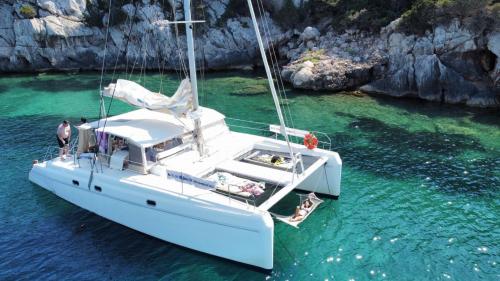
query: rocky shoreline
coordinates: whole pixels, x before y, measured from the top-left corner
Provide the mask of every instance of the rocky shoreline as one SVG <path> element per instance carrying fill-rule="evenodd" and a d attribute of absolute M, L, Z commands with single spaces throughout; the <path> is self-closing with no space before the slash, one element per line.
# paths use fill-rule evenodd
<path fill-rule="evenodd" d="M 484 33 L 473 33 L 455 18 L 449 25 L 436 27 L 434 31 L 421 36 L 403 34 L 396 31 L 397 21 L 393 22 L 376 35 L 371 35 L 354 30 L 341 34 L 329 32 L 322 36 L 313 27 L 303 33 L 317 34 L 314 36 L 302 36 L 297 42 L 284 47 L 292 62 L 285 66 L 282 72 L 283 77 L 297 88 L 319 90 L 326 89 L 331 90 L 358 89 L 368 93 L 388 95 L 398 97 L 406 96 L 454 104 L 464 104 L 477 107 L 498 107 L 500 102 L 500 32 Z"/>
<path fill-rule="evenodd" d="M 399 20 L 394 21 L 377 33 L 357 30 L 336 31 L 331 25 L 311 26 L 304 29 L 285 29 L 274 21 L 269 12 L 265 14 L 261 28 L 267 31 L 282 64 L 282 77 L 296 88 L 311 90 L 323 90 L 336 91 L 358 89 L 367 93 L 421 98 L 426 100 L 479 107 L 500 107 L 500 27 L 478 30 L 466 20 L 453 19 L 447 25 L 439 25 L 421 35 L 405 34 L 398 31 Z M 164 24 L 166 20 L 183 19 L 179 1 L 169 1 L 170 7 L 161 6 L 159 1 L 142 0 L 120 6 L 120 12 L 125 15 L 123 22 L 110 26 L 108 35 L 106 26 L 89 26 L 87 0 L 7 0 L 0 4 L 0 73 L 78 70 L 97 70 L 101 68 L 103 58 L 106 54 L 106 66 L 122 69 L 140 68 L 173 70 L 182 67 L 184 56 L 179 50 L 185 48 L 185 41 L 182 35 L 176 36 L 176 29 Z M 205 68 L 213 70 L 248 68 L 258 64 L 258 52 L 250 18 L 243 16 L 228 17 L 226 10 L 230 4 L 230 0 L 212 0 L 204 2 L 205 25 L 197 30 L 198 59 Z M 27 6 L 32 7 L 34 12 L 31 16 L 26 13 Z M 106 13 L 102 19 L 103 24 L 107 22 Z"/>

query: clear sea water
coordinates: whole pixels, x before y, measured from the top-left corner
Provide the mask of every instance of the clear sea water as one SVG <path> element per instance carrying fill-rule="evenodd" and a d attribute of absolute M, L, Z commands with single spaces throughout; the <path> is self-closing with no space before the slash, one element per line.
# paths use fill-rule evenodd
<path fill-rule="evenodd" d="M 342 194 L 339 201 L 328 200 L 297 229 L 277 222 L 275 229 L 275 264 L 273 272 L 265 272 L 180 247 L 146 236 L 70 204 L 28 181 L 28 173 L 32 159 L 40 158 L 49 144 L 54 145 L 55 128 L 63 118 L 76 123 L 82 115 L 94 120 L 97 116 L 99 74 L 85 74 L 51 74 L 24 76 L 2 76 L 0 80 L 0 280 L 500 280 L 500 113 L 493 110 L 475 110 L 459 106 L 442 105 L 414 100 L 378 98 L 350 93 L 311 93 L 288 90 L 289 103 L 296 128 L 327 132 L 333 141 L 333 149 L 339 152 L 343 160 Z M 276 116 L 270 95 L 265 93 L 266 80 L 258 73 L 226 73 L 209 74 L 200 86 L 202 92 L 201 103 L 219 110 L 229 117 L 276 123 Z M 159 75 L 147 73 L 146 86 L 172 93 L 179 81 L 174 73 L 160 79 Z M 116 101 L 110 111 L 115 114 L 132 109 Z M 298 198 L 292 194 L 286 199 L 293 205 Z"/>

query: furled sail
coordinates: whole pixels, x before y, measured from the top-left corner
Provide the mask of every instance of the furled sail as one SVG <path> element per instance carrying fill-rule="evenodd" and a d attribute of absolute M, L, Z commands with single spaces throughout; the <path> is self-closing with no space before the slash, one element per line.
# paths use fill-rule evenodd
<path fill-rule="evenodd" d="M 118 99 L 131 105 L 156 111 L 163 111 L 167 110 L 172 112 L 177 115 L 185 114 L 188 110 L 192 108 L 191 84 L 188 78 L 182 80 L 178 89 L 172 97 L 168 97 L 158 93 L 152 92 L 135 82 L 122 79 L 118 79 L 116 83 L 112 83 L 107 87 L 104 88 L 103 95 L 107 97 L 111 97 Z"/>

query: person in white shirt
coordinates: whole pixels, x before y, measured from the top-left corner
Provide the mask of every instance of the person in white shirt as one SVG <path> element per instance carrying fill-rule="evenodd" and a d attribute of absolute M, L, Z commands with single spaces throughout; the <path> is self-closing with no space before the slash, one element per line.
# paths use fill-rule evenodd
<path fill-rule="evenodd" d="M 59 156 L 61 160 L 65 160 L 67 155 L 68 155 L 68 148 L 71 135 L 71 129 L 70 125 L 68 121 L 65 120 L 58 126 L 57 131 L 57 139 L 59 147 Z"/>

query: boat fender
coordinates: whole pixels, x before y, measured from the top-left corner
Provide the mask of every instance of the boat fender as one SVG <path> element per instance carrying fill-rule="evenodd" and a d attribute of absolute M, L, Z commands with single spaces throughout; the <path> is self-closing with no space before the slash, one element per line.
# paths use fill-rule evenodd
<path fill-rule="evenodd" d="M 311 150 L 316 148 L 318 144 L 318 140 L 316 136 L 311 132 L 304 136 L 304 144 L 307 148 Z"/>

